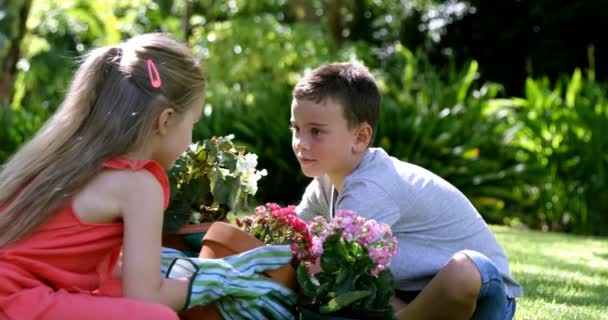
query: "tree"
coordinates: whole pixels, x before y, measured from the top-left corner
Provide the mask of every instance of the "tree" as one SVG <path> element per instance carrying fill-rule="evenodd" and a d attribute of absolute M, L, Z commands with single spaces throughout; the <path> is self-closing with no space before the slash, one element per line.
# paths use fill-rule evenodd
<path fill-rule="evenodd" d="M 32 0 L 24 0 L 12 1 L 0 0 L 0 13 L 4 13 L 4 17 L 0 17 L 0 106 L 7 105 L 10 100 L 12 95 L 14 78 L 17 67 L 17 63 L 20 57 L 20 52 L 21 42 L 26 32 L 26 23 L 30 11 Z"/>

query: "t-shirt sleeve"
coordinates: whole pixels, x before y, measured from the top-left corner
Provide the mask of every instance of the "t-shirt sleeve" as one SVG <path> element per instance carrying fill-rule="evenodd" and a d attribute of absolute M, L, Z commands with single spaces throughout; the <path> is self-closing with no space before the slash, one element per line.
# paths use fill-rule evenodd
<path fill-rule="evenodd" d="M 315 217 L 319 215 L 325 216 L 327 219 L 329 216 L 329 203 L 327 203 L 326 198 L 323 194 L 323 190 L 320 183 L 317 179 L 313 179 L 306 189 L 302 197 L 301 201 L 296 208 L 296 212 L 299 214 L 300 218 L 306 221 L 310 221 Z"/>
<path fill-rule="evenodd" d="M 395 225 L 400 218 L 400 211 L 398 205 L 388 192 L 384 190 L 377 184 L 371 181 L 363 180 L 349 182 L 341 192 L 337 200 L 336 210 L 345 209 L 353 211 L 358 215 L 367 219 L 373 219 L 380 223 L 385 223 L 392 227 Z"/>

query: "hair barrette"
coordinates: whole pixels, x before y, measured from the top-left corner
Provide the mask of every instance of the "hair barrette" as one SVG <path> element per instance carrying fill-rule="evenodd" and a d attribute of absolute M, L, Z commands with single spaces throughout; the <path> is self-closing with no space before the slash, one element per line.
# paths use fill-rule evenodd
<path fill-rule="evenodd" d="M 148 73 L 151 85 L 154 88 L 160 88 L 161 84 L 161 79 L 158 71 L 155 64 L 152 59 L 148 59 L 147 61 L 147 65 Z"/>

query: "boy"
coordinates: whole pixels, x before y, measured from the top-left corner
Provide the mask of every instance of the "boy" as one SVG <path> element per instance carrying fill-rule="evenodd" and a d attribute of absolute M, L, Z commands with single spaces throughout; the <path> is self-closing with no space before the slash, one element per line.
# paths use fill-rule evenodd
<path fill-rule="evenodd" d="M 399 243 L 399 253 L 393 257 L 391 267 L 396 283 L 396 295 L 409 304 L 397 314 L 401 319 L 511 319 L 515 311 L 515 297 L 522 296 L 522 287 L 510 276 L 507 258 L 491 231 L 468 199 L 452 185 L 430 171 L 388 156 L 381 148 L 369 148 L 379 116 L 381 98 L 373 77 L 363 65 L 356 63 L 334 63 L 324 65 L 305 75 L 294 87 L 291 109 L 292 147 L 304 174 L 314 179 L 307 188 L 297 209 L 302 218 L 308 220 L 319 214 L 330 219 L 339 208 L 349 209 L 366 218 L 389 224 Z"/>

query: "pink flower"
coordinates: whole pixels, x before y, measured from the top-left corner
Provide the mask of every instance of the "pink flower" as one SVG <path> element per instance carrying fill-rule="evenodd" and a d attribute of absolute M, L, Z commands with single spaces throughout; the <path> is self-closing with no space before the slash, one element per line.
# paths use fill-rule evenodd
<path fill-rule="evenodd" d="M 262 214 L 266 212 L 266 207 L 262 205 L 261 205 L 255 208 L 255 214 Z"/>
<path fill-rule="evenodd" d="M 321 237 L 313 237 L 312 242 L 312 246 L 310 250 L 312 256 L 316 257 L 320 257 L 323 253 L 324 252 L 323 245 L 325 238 Z"/>
<path fill-rule="evenodd" d="M 255 214 L 237 219 L 237 225 L 266 244 L 289 244 L 295 257 L 301 261 L 310 261 L 312 258 L 309 251 L 312 246 L 312 236 L 309 232 L 308 225 L 303 221 L 299 217 L 295 211 L 296 206 L 289 206 L 282 209 L 277 203 L 267 203 L 266 206 L 259 206 L 255 208 Z"/>
<path fill-rule="evenodd" d="M 293 219 L 292 223 L 291 223 L 296 231 L 299 232 L 303 232 L 308 229 L 306 223 L 299 219 Z"/>
<path fill-rule="evenodd" d="M 281 208 L 278 204 L 274 203 L 267 203 L 267 207 L 272 211 L 276 211 L 281 210 Z"/>
<path fill-rule="evenodd" d="M 291 243 L 290 245 L 290 249 L 291 248 L 293 252 L 297 252 L 299 247 L 297 243 L 293 242 L 295 243 Z"/>
<path fill-rule="evenodd" d="M 352 224 L 344 226 L 344 230 L 345 232 L 353 235 L 353 236 L 357 236 L 361 234 L 363 232 L 363 228 L 359 225 L 355 224 Z"/>
<path fill-rule="evenodd" d="M 373 268 L 370 273 L 371 273 L 372 276 L 377 277 L 379 273 L 381 270 L 377 267 L 375 268 Z"/>

